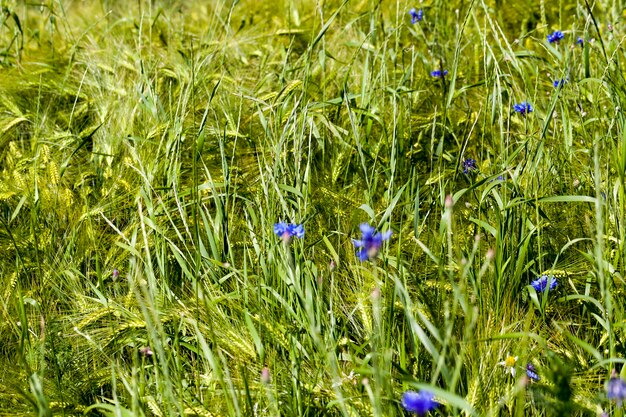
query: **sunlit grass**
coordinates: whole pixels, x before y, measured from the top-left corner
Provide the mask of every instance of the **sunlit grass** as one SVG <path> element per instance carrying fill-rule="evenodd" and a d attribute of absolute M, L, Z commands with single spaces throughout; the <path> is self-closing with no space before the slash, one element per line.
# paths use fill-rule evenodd
<path fill-rule="evenodd" d="M 615 3 L 504 4 L 484 1 L 423 3 L 362 1 L 102 2 L 50 1 L 43 5 L 5 0 L 0 21 L 0 368 L 0 415 L 217 416 L 397 416 L 407 414 L 400 402 L 405 391 L 429 391 L 438 405 L 430 415 L 551 416 L 623 415 L 622 407 L 604 390 L 613 369 L 624 376 L 625 144 L 622 5 Z M 526 376 L 527 363 L 532 365 L 540 380 Z M 286 232 L 278 223 L 304 227 Z"/>

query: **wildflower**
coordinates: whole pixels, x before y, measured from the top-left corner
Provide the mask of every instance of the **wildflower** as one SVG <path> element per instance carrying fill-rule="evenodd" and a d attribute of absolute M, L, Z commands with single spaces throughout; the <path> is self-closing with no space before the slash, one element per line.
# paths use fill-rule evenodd
<path fill-rule="evenodd" d="M 117 280 L 117 279 L 119 276 L 119 270 L 116 268 L 114 268 L 112 272 L 112 277 L 113 281 Z"/>
<path fill-rule="evenodd" d="M 468 174 L 476 170 L 477 170 L 477 161 L 471 158 L 467 158 L 462 162 L 463 172 L 464 174 Z"/>
<path fill-rule="evenodd" d="M 270 383 L 271 381 L 271 377 L 269 368 L 267 366 L 262 369 L 260 378 L 262 383 L 266 385 Z"/>
<path fill-rule="evenodd" d="M 559 88 L 557 87 L 562 86 L 568 82 L 568 80 L 564 78 L 565 79 L 555 80 L 554 79 L 553 84 L 554 88 Z"/>
<path fill-rule="evenodd" d="M 423 11 L 422 9 L 416 10 L 415 8 L 411 8 L 413 9 L 410 9 L 409 13 L 411 17 L 411 23 L 414 24 L 423 20 Z"/>
<path fill-rule="evenodd" d="M 423 416 L 431 410 L 437 407 L 438 403 L 434 399 L 434 394 L 428 391 L 423 390 L 419 392 L 411 391 L 407 391 L 403 394 L 402 399 L 402 405 L 405 410 L 409 412 L 416 413 L 420 416 Z"/>
<path fill-rule="evenodd" d="M 304 235 L 304 228 L 302 224 L 298 225 L 299 224 L 288 224 L 284 222 L 279 222 L 274 225 L 274 231 L 284 242 L 288 243 L 292 237 L 302 238 Z"/>
<path fill-rule="evenodd" d="M 359 226 L 362 233 L 361 241 L 353 239 L 353 242 L 356 248 L 361 248 L 358 252 L 358 256 L 361 261 L 374 259 L 379 253 L 383 241 L 388 240 L 392 233 L 390 230 L 382 234 L 376 231 L 374 227 L 370 226 L 368 223 L 364 223 Z"/>
<path fill-rule="evenodd" d="M 539 381 L 540 379 L 537 373 L 536 372 L 535 367 L 531 364 L 533 363 L 528 363 L 526 366 L 526 374 L 530 380 Z"/>
<path fill-rule="evenodd" d="M 371 296 L 372 300 L 376 301 L 380 299 L 381 293 L 380 289 L 381 288 L 377 287 L 372 291 Z"/>
<path fill-rule="evenodd" d="M 449 194 L 447 195 L 446 195 L 444 203 L 446 209 L 452 209 L 454 205 L 454 203 L 453 196 Z"/>
<path fill-rule="evenodd" d="M 502 365 L 505 369 L 505 373 L 509 373 L 514 377 L 516 376 L 516 372 L 515 367 L 518 357 L 517 356 L 513 357 L 514 356 L 508 355 L 504 361 L 498 362 L 498 365 Z"/>
<path fill-rule="evenodd" d="M 619 377 L 615 369 L 613 369 L 609 380 L 606 384 L 607 396 L 609 400 L 615 400 L 618 406 L 621 405 L 622 401 L 626 400 L 626 381 Z"/>
<path fill-rule="evenodd" d="M 353 385 L 356 385 L 358 381 L 357 380 L 360 375 L 360 374 L 354 372 L 354 370 L 349 371 L 351 372 L 344 378 L 348 381 L 352 382 Z"/>
<path fill-rule="evenodd" d="M 154 353 L 153 352 L 149 346 L 146 346 L 139 349 L 140 354 L 148 358 L 152 357 Z"/>
<path fill-rule="evenodd" d="M 430 76 L 436 78 L 442 78 L 442 77 L 447 75 L 448 74 L 448 70 L 442 70 L 444 71 L 438 70 L 433 70 L 432 72 L 431 70 Z"/>
<path fill-rule="evenodd" d="M 531 282 L 532 287 L 539 293 L 544 292 L 546 289 L 551 290 L 557 287 L 557 278 L 552 275 L 550 276 L 546 275 L 542 275 L 541 277 Z"/>
<path fill-rule="evenodd" d="M 557 30 L 547 36 L 547 39 L 549 43 L 555 43 L 556 41 L 557 45 L 564 37 L 564 34 L 560 31 Z"/>
<path fill-rule="evenodd" d="M 585 45 L 584 44 L 584 39 L 582 37 L 578 37 L 576 41 L 576 43 L 580 45 L 581 46 Z"/>
<path fill-rule="evenodd" d="M 529 103 L 525 101 L 514 105 L 514 111 L 521 114 L 522 115 L 533 112 L 533 109 L 530 103 Z"/>

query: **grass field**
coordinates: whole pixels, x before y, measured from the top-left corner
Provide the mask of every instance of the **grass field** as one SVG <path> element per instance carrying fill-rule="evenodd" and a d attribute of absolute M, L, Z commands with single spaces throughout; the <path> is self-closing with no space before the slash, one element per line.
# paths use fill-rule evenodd
<path fill-rule="evenodd" d="M 40 2 L 0 1 L 0 303 L 0 416 L 403 416 L 622 416 L 626 393 L 626 227 L 625 6 L 623 0 L 569 1 L 436 0 L 412 3 L 405 0 L 186 0 L 44 0 Z"/>

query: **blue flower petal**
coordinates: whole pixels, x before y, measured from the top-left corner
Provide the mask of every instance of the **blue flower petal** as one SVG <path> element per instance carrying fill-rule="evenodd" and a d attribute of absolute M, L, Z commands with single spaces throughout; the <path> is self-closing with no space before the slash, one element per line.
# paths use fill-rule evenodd
<path fill-rule="evenodd" d="M 288 229 L 288 225 L 284 222 L 279 222 L 274 225 L 274 231 L 278 236 L 282 236 Z"/>
<path fill-rule="evenodd" d="M 528 363 L 526 367 L 526 373 L 529 379 L 530 378 L 532 380 L 537 381 L 541 380 L 540 379 L 534 367 L 531 363 Z"/>
<path fill-rule="evenodd" d="M 519 113 L 523 115 L 533 112 L 533 109 L 530 103 L 529 103 L 525 101 L 514 105 L 514 111 Z"/>
<path fill-rule="evenodd" d="M 358 256 L 360 261 L 365 261 L 369 259 L 368 251 L 364 248 L 363 248 L 358 251 L 357 256 Z"/>
<path fill-rule="evenodd" d="M 563 39 L 564 38 L 564 34 L 560 31 L 557 30 L 547 36 L 547 39 L 549 43 L 557 43 Z"/>
<path fill-rule="evenodd" d="M 404 409 L 410 412 L 416 413 L 421 416 L 426 414 L 428 412 L 437 407 L 438 403 L 434 399 L 434 394 L 428 391 L 423 390 L 419 392 L 411 391 L 407 391 L 403 394 L 402 399 L 402 405 Z"/>
<path fill-rule="evenodd" d="M 545 291 L 546 289 L 551 290 L 557 287 L 558 283 L 556 278 L 552 275 L 550 276 L 546 275 L 542 275 L 541 277 L 531 282 L 531 286 L 539 293 Z"/>
<path fill-rule="evenodd" d="M 614 400 L 619 404 L 626 399 L 626 381 L 616 376 L 611 377 L 606 386 L 607 392 L 607 397 L 612 400 Z"/>
<path fill-rule="evenodd" d="M 411 23 L 414 24 L 420 21 L 422 21 L 423 17 L 423 10 L 421 9 L 417 10 L 414 8 L 413 8 L 409 10 L 409 14 L 411 17 Z"/>
<path fill-rule="evenodd" d="M 367 223 L 361 223 L 359 227 L 363 235 L 372 235 L 374 232 L 375 234 L 375 228 Z"/>
<path fill-rule="evenodd" d="M 362 235 L 360 240 L 352 239 L 352 241 L 356 248 L 362 248 L 358 252 L 358 256 L 361 261 L 375 258 L 378 254 L 384 240 L 388 240 L 392 234 L 390 230 L 383 233 L 377 232 L 375 228 L 367 223 L 361 223 L 360 228 Z"/>
<path fill-rule="evenodd" d="M 302 238 L 304 235 L 304 228 L 302 224 L 299 225 L 295 224 L 290 224 L 288 230 L 291 236 L 294 236 L 298 238 Z"/>
<path fill-rule="evenodd" d="M 304 226 L 301 224 L 293 224 L 295 223 L 288 224 L 285 222 L 279 222 L 274 225 L 274 230 L 275 234 L 284 239 L 290 240 L 293 237 L 302 238 L 304 235 Z"/>

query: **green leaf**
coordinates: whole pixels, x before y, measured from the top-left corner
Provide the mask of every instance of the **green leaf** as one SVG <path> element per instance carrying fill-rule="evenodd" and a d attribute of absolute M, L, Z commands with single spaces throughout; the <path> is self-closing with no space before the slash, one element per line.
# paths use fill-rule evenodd
<path fill-rule="evenodd" d="M 393 210 L 397 204 L 403 192 L 408 184 L 408 183 L 403 186 L 400 189 L 396 194 L 392 200 L 382 217 L 380 224 L 382 224 L 390 217 Z"/>
<path fill-rule="evenodd" d="M 83 414 L 87 415 L 90 411 L 95 410 L 101 410 L 105 415 L 113 417 L 113 416 L 118 417 L 137 417 L 132 411 L 118 405 L 107 404 L 103 403 L 99 403 L 88 407 L 84 410 Z"/>
<path fill-rule="evenodd" d="M 566 195 L 564 196 L 560 196 L 542 197 L 536 200 L 541 203 L 556 202 L 582 202 L 596 204 L 596 197 L 586 196 Z"/>
<path fill-rule="evenodd" d="M 370 222 L 375 224 L 375 220 L 376 216 L 374 211 L 370 206 L 366 204 L 362 204 L 359 208 L 366 212 L 370 218 Z"/>
<path fill-rule="evenodd" d="M 250 314 L 247 310 L 245 313 L 245 321 L 256 348 L 261 362 L 263 362 L 264 358 L 264 353 L 265 355 L 263 344 L 258 332 L 255 327 L 250 317 Z"/>
<path fill-rule="evenodd" d="M 497 234 L 497 229 L 486 222 L 472 217 L 472 218 L 468 219 L 472 222 L 473 222 L 481 227 L 488 232 L 495 238 Z"/>

